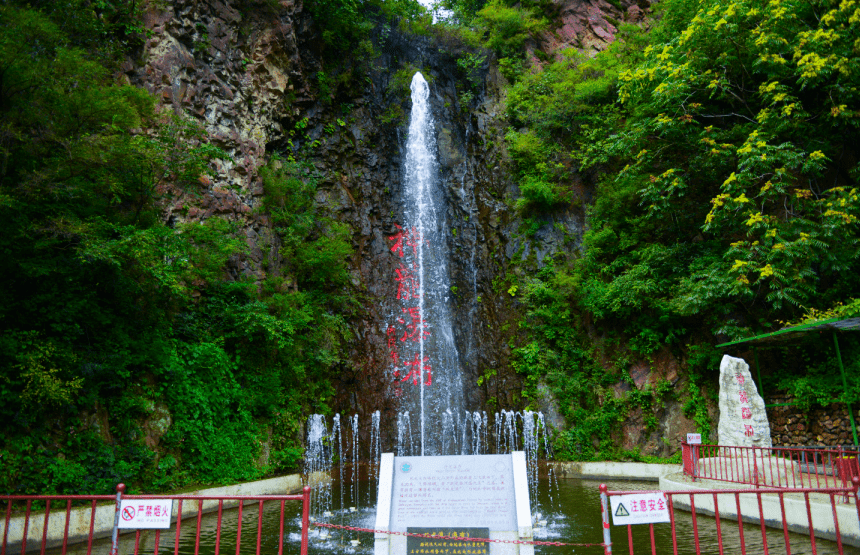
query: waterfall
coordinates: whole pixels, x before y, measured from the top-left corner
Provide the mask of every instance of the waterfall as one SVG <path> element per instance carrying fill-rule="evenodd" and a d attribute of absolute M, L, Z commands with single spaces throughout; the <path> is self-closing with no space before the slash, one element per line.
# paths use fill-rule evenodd
<path fill-rule="evenodd" d="M 380 410 L 371 413 L 370 444 L 362 446 L 359 437 L 360 422 L 357 414 L 345 418 L 338 414 L 333 415 L 330 429 L 323 415 L 315 414 L 310 416 L 307 422 L 307 439 L 305 457 L 305 483 L 313 486 L 311 497 L 313 520 L 328 519 L 334 516 L 343 519 L 345 512 L 361 512 L 358 487 L 360 462 L 368 457 L 368 476 L 372 483 L 378 484 L 380 470 L 379 461 L 382 452 L 393 451 L 399 456 L 413 456 L 418 455 L 412 432 L 410 413 L 406 411 L 397 414 L 396 429 L 396 444 L 389 446 L 382 445 Z M 543 413 L 530 411 L 503 411 L 495 413 L 492 419 L 485 411 L 464 411 L 458 415 L 446 409 L 438 419 L 429 422 L 439 422 L 440 444 L 446 453 L 465 455 L 496 454 L 508 454 L 512 451 L 521 450 L 525 452 L 530 495 L 533 502 L 532 510 L 538 515 L 537 491 L 540 474 L 540 461 L 552 458 L 546 421 Z M 558 493 L 557 478 L 549 467 L 548 484 L 551 505 L 553 486 Z M 364 506 L 371 507 L 375 504 L 376 487 L 370 487 Z M 335 462 L 337 460 L 338 495 L 332 494 Z"/>
<path fill-rule="evenodd" d="M 404 221 L 397 234 L 389 239 L 394 241 L 390 250 L 400 257 L 400 266 L 397 271 L 399 311 L 388 332 L 401 410 L 418 417 L 420 455 L 448 454 L 455 447 L 444 439 L 451 431 L 451 423 L 445 423 L 442 415 L 449 411 L 453 414 L 462 414 L 464 409 L 460 360 L 454 340 L 450 305 L 451 299 L 447 243 L 450 231 L 444 221 L 444 200 L 439 181 L 434 122 L 430 108 L 430 87 L 420 72 L 413 77 L 411 88 L 412 107 L 407 139 L 404 173 Z M 409 445 L 412 454 L 411 443 L 404 439 L 402 447 Z"/>
<path fill-rule="evenodd" d="M 306 484 L 313 486 L 311 492 L 311 503 L 314 508 L 327 508 L 331 506 L 332 497 L 330 473 L 332 466 L 332 453 L 331 442 L 324 415 L 314 414 L 309 419 L 307 423 L 307 442 L 304 460 L 305 466 Z M 314 516 L 318 516 L 316 510 Z"/>
<path fill-rule="evenodd" d="M 374 483 L 378 483 L 380 469 L 379 465 L 381 456 L 381 441 L 380 434 L 381 414 L 379 410 L 372 412 L 372 418 L 370 436 L 370 440 L 368 464 L 368 479 Z M 372 502 L 374 492 L 368 489 L 368 493 L 367 503 L 369 506 Z"/>

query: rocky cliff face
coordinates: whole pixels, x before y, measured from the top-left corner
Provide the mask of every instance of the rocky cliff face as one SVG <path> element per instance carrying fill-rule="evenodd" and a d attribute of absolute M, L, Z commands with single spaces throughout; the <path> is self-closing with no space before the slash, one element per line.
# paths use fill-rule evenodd
<path fill-rule="evenodd" d="M 192 220 L 221 215 L 241 223 L 249 249 L 247 256 L 234 261 L 231 272 L 262 279 L 266 268 L 278 263 L 277 241 L 267 217 L 259 208 L 263 190 L 258 171 L 273 151 L 311 161 L 325 177 L 316 200 L 352 228 L 355 254 L 352 264 L 353 285 L 365 299 L 363 312 L 351 323 L 354 335 L 349 355 L 350 364 L 340 370 L 336 410 L 364 415 L 380 409 L 392 420 L 395 407 L 386 340 L 386 319 L 397 290 L 392 278 L 397 261 L 388 244 L 403 211 L 401 190 L 405 125 L 410 106 L 408 82 L 403 79 L 419 68 L 431 82 L 431 99 L 436 120 L 440 166 L 447 202 L 448 247 L 453 254 L 450 267 L 457 325 L 455 333 L 468 385 L 486 371 L 498 372 L 493 385 L 467 388 L 467 405 L 480 410 L 491 396 L 503 407 L 517 406 L 520 380 L 507 369 L 507 336 L 500 329 L 515 313 L 515 300 L 497 285 L 514 250 L 522 250 L 516 239 L 516 225 L 504 200 L 516 192 L 505 172 L 501 151 L 497 77 L 486 65 L 479 70 L 482 93 L 468 106 L 460 105 L 461 93 L 469 86 L 457 72 L 456 59 L 427 38 L 409 37 L 383 24 L 372 37 L 382 55 L 373 60 L 326 65 L 319 57 L 319 39 L 299 3 L 281 2 L 279 9 L 246 8 L 235 2 L 198 2 L 190 0 L 151 6 L 145 21 L 152 34 L 146 44 L 141 63 L 127 67 L 129 79 L 156 94 L 164 106 L 200 119 L 215 143 L 233 158 L 218 165 L 216 177 L 202 198 L 176 197 L 166 208 L 166 218 Z M 539 240 L 539 257 L 549 251 L 555 238 L 550 235 Z"/>
<path fill-rule="evenodd" d="M 456 340 L 464 372 L 465 402 L 472 410 L 520 407 L 521 380 L 511 369 L 509 343 L 520 309 L 516 296 L 508 293 L 507 274 L 521 272 L 511 261 L 531 259 L 540 265 L 546 255 L 578 244 L 585 222 L 580 208 L 549 216 L 544 227 L 529 239 L 518 232 L 521 221 L 511 207 L 518 191 L 508 174 L 504 152 L 503 79 L 488 62 L 468 77 L 456 65 L 457 48 L 429 38 L 410 36 L 381 23 L 372 34 L 378 57 L 366 52 L 336 63 L 321 57 L 321 38 L 299 1 L 284 0 L 274 8 L 239 0 L 179 0 L 166 4 L 151 3 L 145 19 L 151 35 L 138 62 L 127 64 L 127 78 L 157 95 L 164 107 L 196 117 L 232 159 L 218 163 L 217 175 L 201 198 L 178 196 L 165 208 L 167 219 L 198 220 L 219 214 L 241 223 L 249 254 L 232 262 L 231 273 L 260 280 L 279 263 L 278 240 L 260 204 L 263 191 L 258 171 L 273 152 L 310 161 L 325 177 L 316 200 L 337 218 L 351 226 L 355 254 L 351 266 L 353 285 L 364 300 L 362 310 L 353 321 L 348 364 L 339 369 L 335 410 L 359 414 L 362 423 L 370 423 L 369 412 L 383 410 L 383 421 L 393 421 L 396 401 L 386 339 L 386 320 L 394 307 L 396 257 L 391 253 L 389 237 L 396 233 L 402 207 L 403 146 L 410 103 L 408 84 L 413 72 L 420 69 L 430 83 L 443 188 L 447 201 L 446 220 Z M 556 27 L 528 47 L 551 53 L 571 46 L 598 51 L 612 41 L 620 21 L 639 21 L 648 4 L 558 1 Z M 666 433 L 679 434 L 688 426 L 677 406 L 662 416 Z M 626 434 L 653 445 L 649 452 L 666 450 L 656 437 L 645 438 L 633 415 Z M 475 385 L 484 374 L 492 378 Z"/>
<path fill-rule="evenodd" d="M 554 0 L 553 5 L 557 16 L 550 29 L 541 35 L 537 44 L 533 45 L 531 53 L 537 48 L 544 52 L 551 54 L 571 48 L 590 53 L 594 53 L 605 49 L 607 45 L 613 41 L 621 23 L 631 23 L 642 24 L 651 10 L 649 0 L 634 1 L 626 0 L 608 2 L 604 0 L 585 0 L 581 1 L 563 0 Z"/>

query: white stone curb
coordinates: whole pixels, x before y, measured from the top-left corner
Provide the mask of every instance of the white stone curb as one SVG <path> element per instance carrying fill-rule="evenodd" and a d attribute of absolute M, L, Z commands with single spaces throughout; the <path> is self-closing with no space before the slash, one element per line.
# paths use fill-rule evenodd
<path fill-rule="evenodd" d="M 660 478 L 678 472 L 679 464 L 658 464 L 627 462 L 554 462 L 549 464 L 553 466 L 558 477 L 563 478 L 608 479 L 620 479 L 658 482 Z"/>

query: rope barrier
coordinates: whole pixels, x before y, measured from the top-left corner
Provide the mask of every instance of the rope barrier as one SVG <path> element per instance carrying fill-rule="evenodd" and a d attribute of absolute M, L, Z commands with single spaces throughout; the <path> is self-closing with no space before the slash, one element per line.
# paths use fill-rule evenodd
<path fill-rule="evenodd" d="M 312 526 L 360 532 L 377 533 L 433 539 L 478 542 L 536 545 L 557 546 L 591 547 L 604 546 L 604 543 L 575 543 L 553 542 L 526 540 L 508 540 L 484 538 L 468 538 L 416 533 L 369 529 L 328 523 L 312 522 Z"/>

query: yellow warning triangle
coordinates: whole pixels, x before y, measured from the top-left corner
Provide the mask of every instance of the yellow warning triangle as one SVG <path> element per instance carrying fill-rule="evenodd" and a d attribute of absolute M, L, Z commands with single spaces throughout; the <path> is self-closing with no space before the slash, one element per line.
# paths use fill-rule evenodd
<path fill-rule="evenodd" d="M 621 502 L 619 504 L 614 514 L 614 516 L 624 517 L 625 516 L 630 516 L 630 514 Z"/>

